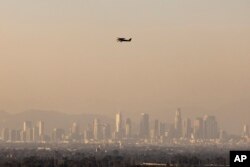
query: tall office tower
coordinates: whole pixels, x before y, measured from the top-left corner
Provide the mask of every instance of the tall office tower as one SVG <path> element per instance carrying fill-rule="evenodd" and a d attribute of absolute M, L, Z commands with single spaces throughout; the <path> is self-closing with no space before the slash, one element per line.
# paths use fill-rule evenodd
<path fill-rule="evenodd" d="M 26 141 L 29 142 L 33 141 L 33 137 L 32 122 L 30 121 L 24 121 L 23 124 L 23 128 L 22 141 Z"/>
<path fill-rule="evenodd" d="M 243 136 L 245 137 L 249 137 L 250 136 L 249 132 L 249 128 L 248 125 L 244 125 L 243 128 Z"/>
<path fill-rule="evenodd" d="M 84 129 L 84 135 L 83 135 L 85 143 L 86 142 L 87 142 L 92 139 L 93 139 L 93 126 L 90 124 L 89 123 L 87 127 L 85 131 Z"/>
<path fill-rule="evenodd" d="M 3 141 L 8 141 L 10 138 L 9 133 L 10 135 L 9 129 L 7 128 L 3 128 L 2 131 L 2 136 L 1 134 L 2 138 Z"/>
<path fill-rule="evenodd" d="M 145 139 L 149 137 L 149 115 L 145 113 L 141 113 L 140 127 L 139 132 L 139 136 L 140 138 L 144 138 Z"/>
<path fill-rule="evenodd" d="M 122 116 L 120 112 L 116 114 L 116 132 L 121 133 L 122 131 Z"/>
<path fill-rule="evenodd" d="M 59 129 L 61 128 L 57 129 L 59 128 L 54 128 L 52 132 L 51 139 L 53 142 L 59 142 L 63 141 L 65 134 L 65 133 L 64 129 Z"/>
<path fill-rule="evenodd" d="M 132 127 L 131 120 L 128 118 L 127 117 L 125 124 L 125 134 L 126 138 L 130 138 L 132 135 Z"/>
<path fill-rule="evenodd" d="M 199 117 L 195 119 L 193 123 L 193 137 L 196 139 L 202 139 L 203 137 L 203 119 Z"/>
<path fill-rule="evenodd" d="M 84 142 L 88 142 L 91 138 L 92 140 L 92 136 L 93 136 L 91 131 L 87 129 L 85 130 L 84 130 L 83 134 Z"/>
<path fill-rule="evenodd" d="M 117 139 L 121 139 L 123 137 L 123 133 L 122 120 L 122 116 L 120 112 L 118 113 L 116 113 L 115 122 L 115 128 L 114 137 Z"/>
<path fill-rule="evenodd" d="M 17 131 L 13 129 L 9 130 L 9 139 L 12 143 L 13 142 L 17 141 Z"/>
<path fill-rule="evenodd" d="M 79 125 L 75 122 L 72 124 L 71 133 L 74 134 L 79 135 L 80 131 Z"/>
<path fill-rule="evenodd" d="M 26 132 L 27 130 L 32 128 L 32 122 L 30 121 L 24 121 L 23 124 L 23 131 Z"/>
<path fill-rule="evenodd" d="M 80 133 L 80 128 L 78 123 L 74 122 L 72 125 L 71 129 L 70 127 L 71 132 L 70 135 L 70 140 L 71 138 L 73 142 L 77 142 L 81 140 Z"/>
<path fill-rule="evenodd" d="M 183 123 L 183 137 L 186 138 L 191 138 L 192 131 L 191 120 L 188 118 L 184 120 Z"/>
<path fill-rule="evenodd" d="M 175 129 L 175 137 L 179 138 L 180 136 L 181 138 L 182 132 L 182 124 L 181 111 L 179 107 L 176 112 L 175 119 L 174 127 Z"/>
<path fill-rule="evenodd" d="M 40 138 L 39 137 L 39 128 L 40 127 L 36 126 L 32 128 L 32 133 L 33 137 L 32 135 L 32 141 L 37 142 L 38 142 Z"/>
<path fill-rule="evenodd" d="M 156 120 L 155 119 L 154 124 L 153 137 L 156 138 L 158 138 L 160 133 L 159 122 L 160 121 Z"/>
<path fill-rule="evenodd" d="M 79 137 L 80 133 L 80 128 L 78 124 L 79 123 L 74 122 L 72 125 L 71 130 L 71 134 L 74 139 L 77 139 Z"/>
<path fill-rule="evenodd" d="M 27 128 L 25 132 L 25 141 L 28 142 L 32 142 L 33 140 L 33 128 Z"/>
<path fill-rule="evenodd" d="M 20 132 L 20 141 L 25 142 L 26 140 L 26 134 L 22 129 Z"/>
<path fill-rule="evenodd" d="M 102 138 L 102 130 L 101 125 L 98 119 L 94 119 L 94 126 L 93 130 L 94 132 L 93 131 L 94 137 L 94 139 L 97 140 L 101 140 Z"/>
<path fill-rule="evenodd" d="M 112 135 L 111 132 L 111 128 L 109 124 L 103 124 L 102 127 L 103 132 L 102 137 L 102 138 L 106 140 L 110 139 Z"/>
<path fill-rule="evenodd" d="M 9 139 L 11 142 L 20 141 L 21 141 L 20 134 L 20 130 L 17 130 L 13 129 L 9 131 Z"/>
<path fill-rule="evenodd" d="M 42 140 L 43 142 L 45 133 L 44 122 L 42 121 L 38 121 L 37 124 L 39 131 L 39 138 L 41 142 Z"/>
<path fill-rule="evenodd" d="M 203 134 L 205 139 L 215 139 L 219 137 L 219 134 L 217 122 L 215 117 L 213 116 L 211 116 L 205 115 L 203 121 L 204 134 Z"/>
<path fill-rule="evenodd" d="M 160 122 L 159 131 L 159 135 L 161 136 L 165 136 L 166 128 L 166 123 L 162 122 Z"/>
<path fill-rule="evenodd" d="M 88 132 L 88 136 L 89 138 L 87 139 L 94 139 L 94 125 L 92 124 L 88 124 L 86 129 Z"/>
<path fill-rule="evenodd" d="M 166 124 L 166 129 L 165 136 L 169 138 L 170 139 L 171 139 L 176 137 L 176 133 L 174 124 L 168 124 L 167 126 Z"/>

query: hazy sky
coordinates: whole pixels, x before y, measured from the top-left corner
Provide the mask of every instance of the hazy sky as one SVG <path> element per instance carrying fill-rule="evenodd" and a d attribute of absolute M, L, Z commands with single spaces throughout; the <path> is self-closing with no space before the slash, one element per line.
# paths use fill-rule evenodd
<path fill-rule="evenodd" d="M 29 109 L 38 109 L 55 110 L 72 113 L 88 112 L 106 114 L 112 114 L 121 109 L 128 117 L 135 113 L 146 112 L 167 121 L 173 121 L 175 109 L 180 106 L 183 111 L 183 117 L 194 117 L 206 114 L 216 115 L 221 127 L 233 131 L 239 131 L 244 123 L 250 123 L 250 0 L 244 0 L 154 0 L 29 0 L 0 0 L 0 109 L 10 112 L 19 112 Z M 116 37 L 133 37 L 132 43 L 116 43 Z"/>

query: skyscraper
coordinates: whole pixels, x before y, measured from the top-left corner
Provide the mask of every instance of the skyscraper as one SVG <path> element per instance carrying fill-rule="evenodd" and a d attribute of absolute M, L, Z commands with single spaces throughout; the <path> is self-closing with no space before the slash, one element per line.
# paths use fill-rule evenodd
<path fill-rule="evenodd" d="M 160 122 L 159 131 L 159 135 L 161 136 L 165 136 L 166 128 L 166 123 L 164 122 Z"/>
<path fill-rule="evenodd" d="M 156 138 L 160 137 L 159 136 L 160 131 L 159 126 L 159 122 L 160 121 L 156 120 L 155 119 L 154 124 L 153 137 Z"/>
<path fill-rule="evenodd" d="M 79 142 L 81 140 L 80 135 L 80 128 L 78 123 L 74 122 L 73 123 L 70 130 L 71 130 L 70 137 L 73 142 Z"/>
<path fill-rule="evenodd" d="M 87 128 L 84 132 L 84 141 L 87 142 L 91 139 L 93 139 L 93 135 L 94 131 L 93 128 L 94 130 L 94 126 L 91 126 L 91 124 L 88 124 Z"/>
<path fill-rule="evenodd" d="M 32 129 L 32 141 L 36 142 L 39 141 L 39 126 L 34 126 Z"/>
<path fill-rule="evenodd" d="M 99 119 L 94 119 L 94 126 L 93 130 L 94 132 L 93 131 L 94 137 L 95 140 L 99 140 L 102 139 L 102 130 L 101 125 L 99 121 Z"/>
<path fill-rule="evenodd" d="M 183 137 L 186 138 L 191 138 L 192 129 L 191 124 L 191 120 L 188 118 L 184 120 L 183 123 Z"/>
<path fill-rule="evenodd" d="M 23 124 L 23 130 L 24 132 L 27 131 L 27 130 L 32 128 L 32 122 L 30 121 L 24 121 Z"/>
<path fill-rule="evenodd" d="M 203 119 L 199 117 L 195 119 L 193 123 L 193 136 L 195 139 L 199 139 L 203 138 Z"/>
<path fill-rule="evenodd" d="M 116 125 L 115 123 L 116 127 L 116 132 L 121 133 L 122 131 L 122 116 L 120 112 L 116 114 Z"/>
<path fill-rule="evenodd" d="M 119 113 L 116 113 L 115 122 L 115 131 L 114 136 L 117 140 L 118 139 L 122 138 L 123 134 L 122 119 L 122 115 L 119 111 Z"/>
<path fill-rule="evenodd" d="M 245 137 L 249 137 L 249 129 L 248 125 L 244 125 L 243 128 L 243 136 Z"/>
<path fill-rule="evenodd" d="M 145 139 L 149 137 L 149 115 L 145 113 L 141 113 L 140 127 L 139 132 L 139 136 L 140 138 L 144 138 Z"/>
<path fill-rule="evenodd" d="M 52 132 L 51 139 L 53 142 L 59 142 L 63 141 L 65 135 L 65 131 L 62 129 L 58 128 L 54 128 Z"/>
<path fill-rule="evenodd" d="M 106 140 L 111 138 L 112 134 L 111 133 L 111 128 L 109 124 L 104 124 L 103 123 L 102 128 L 103 131 L 102 138 Z"/>
<path fill-rule="evenodd" d="M 10 135 L 10 130 L 7 128 L 3 128 L 2 130 L 2 134 L 1 137 L 2 135 L 2 140 L 7 141 L 10 139 L 9 133 Z"/>
<path fill-rule="evenodd" d="M 180 136 L 181 138 L 182 132 L 182 124 L 181 111 L 179 107 L 176 112 L 175 119 L 174 127 L 175 129 L 175 137 L 179 138 Z"/>
<path fill-rule="evenodd" d="M 12 142 L 18 141 L 18 131 L 14 129 L 10 129 L 9 133 L 10 131 L 9 136 L 9 140 Z"/>
<path fill-rule="evenodd" d="M 37 124 L 39 131 L 39 136 L 41 142 L 42 140 L 43 142 L 45 133 L 44 122 L 42 121 L 38 121 Z"/>
<path fill-rule="evenodd" d="M 215 139 L 219 137 L 219 134 L 217 122 L 215 116 L 211 116 L 205 115 L 203 121 L 204 122 L 203 126 L 204 130 L 204 134 L 203 134 L 205 139 Z"/>
<path fill-rule="evenodd" d="M 24 121 L 23 123 L 23 127 L 22 140 L 25 141 L 29 142 L 33 141 L 33 135 L 32 122 L 30 121 Z"/>
<path fill-rule="evenodd" d="M 28 142 L 32 142 L 33 140 L 33 128 L 27 128 L 25 132 L 25 141 Z"/>
<path fill-rule="evenodd" d="M 80 129 L 78 123 L 74 122 L 72 125 L 71 129 L 71 133 L 74 135 L 79 135 L 80 131 Z"/>
<path fill-rule="evenodd" d="M 128 118 L 127 117 L 125 124 L 125 134 L 126 138 L 130 138 L 132 133 L 131 131 L 132 129 L 131 120 Z"/>

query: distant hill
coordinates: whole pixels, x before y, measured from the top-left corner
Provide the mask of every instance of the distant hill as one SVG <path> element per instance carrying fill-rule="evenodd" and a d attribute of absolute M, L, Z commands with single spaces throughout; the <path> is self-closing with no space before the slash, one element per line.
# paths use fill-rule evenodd
<path fill-rule="evenodd" d="M 37 110 L 29 110 L 27 111 L 15 114 L 11 114 L 4 111 L 0 111 L 0 128 L 6 127 L 9 128 L 17 129 L 21 129 L 24 121 L 31 121 L 35 123 L 35 122 L 40 120 L 44 121 L 45 125 L 45 130 L 48 134 L 53 128 L 63 128 L 67 130 L 70 128 L 73 122 L 78 122 L 82 129 L 83 128 L 87 126 L 87 125 L 92 123 L 95 118 L 99 118 L 101 122 L 106 123 L 110 123 L 111 125 L 114 123 L 114 119 L 109 118 L 105 116 L 100 115 L 88 114 L 69 114 L 55 111 Z"/>

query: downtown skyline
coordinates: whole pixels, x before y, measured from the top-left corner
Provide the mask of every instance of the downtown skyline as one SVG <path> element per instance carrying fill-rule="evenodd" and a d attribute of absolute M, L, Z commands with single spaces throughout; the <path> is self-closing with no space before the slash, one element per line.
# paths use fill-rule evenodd
<path fill-rule="evenodd" d="M 16 113 L 31 109 L 51 110 L 74 114 L 85 112 L 112 116 L 116 111 L 123 110 L 129 116 L 137 113 L 146 112 L 157 117 L 169 116 L 169 121 L 174 117 L 173 110 L 180 106 L 185 112 L 185 116 L 192 115 L 215 115 L 225 127 L 235 132 L 240 130 L 240 124 L 250 122 L 249 112 L 250 90 L 249 66 L 250 12 L 250 2 L 246 0 L 199 1 L 195 0 L 185 1 L 141 0 L 133 1 L 109 0 L 101 2 L 94 0 L 69 2 L 65 0 L 44 0 L 38 3 L 30 0 L 2 0 L 0 4 L 0 19 L 1 23 L 0 34 L 0 75 L 1 81 L 0 92 L 0 110 Z M 121 36 L 134 38 L 131 43 L 116 43 L 116 38 Z"/>
<path fill-rule="evenodd" d="M 145 113 L 140 113 L 140 122 L 134 122 L 134 120 L 128 117 L 124 117 L 121 112 L 116 113 L 115 116 L 114 122 L 103 122 L 103 120 L 96 118 L 90 123 L 83 127 L 80 121 L 71 123 L 71 126 L 66 129 L 59 127 L 55 127 L 51 129 L 46 128 L 46 122 L 41 120 L 37 121 L 28 120 L 23 122 L 22 127 L 16 128 L 11 128 L 5 127 L 1 129 L 1 142 L 8 142 L 47 143 L 55 142 L 62 143 L 74 143 L 74 142 L 87 144 L 99 142 L 104 143 L 111 143 L 119 141 L 126 143 L 134 143 L 138 142 L 146 144 L 183 144 L 183 142 L 187 144 L 211 143 L 212 144 L 224 144 L 234 139 L 234 145 L 241 140 L 247 142 L 250 138 L 249 128 L 247 124 L 242 127 L 241 135 L 236 136 L 220 128 L 220 123 L 217 121 L 215 116 L 204 115 L 203 117 L 197 117 L 193 119 L 182 117 L 182 113 L 180 108 L 178 108 L 175 113 L 175 117 L 172 122 L 160 121 L 157 119 L 151 119 L 149 114 Z"/>

